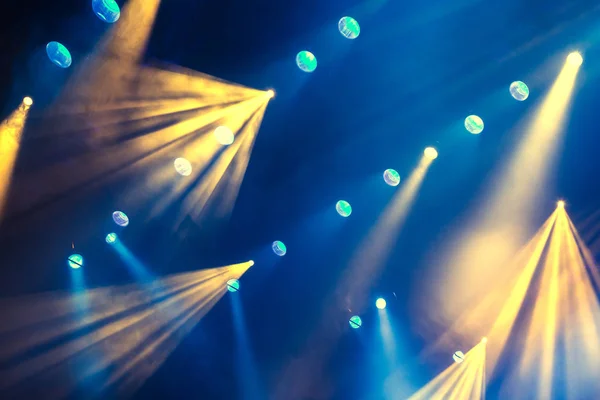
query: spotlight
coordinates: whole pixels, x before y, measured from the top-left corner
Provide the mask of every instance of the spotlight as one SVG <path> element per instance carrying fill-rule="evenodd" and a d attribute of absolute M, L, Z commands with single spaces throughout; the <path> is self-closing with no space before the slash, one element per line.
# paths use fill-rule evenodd
<path fill-rule="evenodd" d="M 231 279 L 227 281 L 227 290 L 230 292 L 238 292 L 240 288 L 240 284 L 238 279 Z"/>
<path fill-rule="evenodd" d="M 387 304 L 386 300 L 383 298 L 378 298 L 376 301 L 376 307 L 381 310 L 385 309 Z"/>
<path fill-rule="evenodd" d="M 465 356 L 463 352 L 461 351 L 456 351 L 453 355 L 453 360 L 457 363 L 462 363 L 464 360 Z"/>
<path fill-rule="evenodd" d="M 339 215 L 343 217 L 349 217 L 352 212 L 352 208 L 350 204 L 346 201 L 345 200 L 341 200 L 336 203 L 336 209 Z"/>
<path fill-rule="evenodd" d="M 486 344 L 488 342 L 488 338 L 487 337 L 483 337 L 481 340 L 481 341 L 482 344 Z"/>
<path fill-rule="evenodd" d="M 474 115 L 470 115 L 465 119 L 464 123 L 465 129 L 472 134 L 480 134 L 484 129 L 484 123 L 480 116 Z"/>
<path fill-rule="evenodd" d="M 222 145 L 229 145 L 233 143 L 235 138 L 233 132 L 228 127 L 224 126 L 220 126 L 215 129 L 214 134 L 215 137 L 218 142 Z"/>
<path fill-rule="evenodd" d="M 361 327 L 362 323 L 362 321 L 360 317 L 355 315 L 350 318 L 349 321 L 350 326 L 354 329 L 357 329 Z"/>
<path fill-rule="evenodd" d="M 105 239 L 106 243 L 111 244 L 115 243 L 117 239 L 117 234 L 115 233 L 109 233 L 106 237 Z"/>
<path fill-rule="evenodd" d="M 68 259 L 68 266 L 73 269 L 78 269 L 84 265 L 84 261 L 83 257 L 79 254 L 72 254 Z"/>
<path fill-rule="evenodd" d="M 308 73 L 312 72 L 316 69 L 317 65 L 317 60 L 313 53 L 306 51 L 302 51 L 297 54 L 296 59 L 296 63 L 298 67 L 303 71 Z"/>
<path fill-rule="evenodd" d="M 424 154 L 428 159 L 432 160 L 436 159 L 438 157 L 438 153 L 436 149 L 432 147 L 428 147 L 424 150 Z"/>
<path fill-rule="evenodd" d="M 250 267 L 254 266 L 255 262 L 252 260 L 250 260 L 249 263 Z"/>
<path fill-rule="evenodd" d="M 191 175 L 192 171 L 192 166 L 190 162 L 186 159 L 181 157 L 174 160 L 174 167 L 177 173 L 182 176 L 187 176 Z"/>
<path fill-rule="evenodd" d="M 571 65 L 576 67 L 581 66 L 583 62 L 583 58 L 581 54 L 581 53 L 576 51 L 569 54 L 567 58 L 567 62 Z"/>
<path fill-rule="evenodd" d="M 27 107 L 30 107 L 33 103 L 33 99 L 30 97 L 28 96 L 23 98 L 23 105 Z"/>
<path fill-rule="evenodd" d="M 338 28 L 341 34 L 345 37 L 349 39 L 354 39 L 358 37 L 360 33 L 360 27 L 357 21 L 351 17 L 347 16 L 340 19 L 338 23 Z"/>
<path fill-rule="evenodd" d="M 269 98 L 273 98 L 275 97 L 275 93 L 274 90 L 270 89 L 266 92 L 268 97 Z"/>
<path fill-rule="evenodd" d="M 114 211 L 112 217 L 113 219 L 116 224 L 122 227 L 124 227 L 128 226 L 129 222 L 129 218 L 128 217 L 124 212 L 120 211 Z"/>
<path fill-rule="evenodd" d="M 559 200 L 557 203 L 557 208 L 561 208 L 561 209 L 565 207 L 565 201 L 563 200 Z"/>
<path fill-rule="evenodd" d="M 275 254 L 279 256 L 283 256 L 286 254 L 287 250 L 287 249 L 284 243 L 280 241 L 274 241 L 272 245 L 272 249 Z"/>
<path fill-rule="evenodd" d="M 400 176 L 396 170 L 392 169 L 387 169 L 386 171 L 385 169 L 383 176 L 386 183 L 391 186 L 397 186 L 400 182 Z"/>

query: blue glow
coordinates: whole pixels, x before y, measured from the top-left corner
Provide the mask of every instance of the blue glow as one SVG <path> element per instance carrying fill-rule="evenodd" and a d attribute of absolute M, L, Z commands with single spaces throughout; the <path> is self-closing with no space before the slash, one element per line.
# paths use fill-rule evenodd
<path fill-rule="evenodd" d="M 122 227 L 124 227 L 128 226 L 129 222 L 129 218 L 128 217 L 124 212 L 120 211 L 114 211 L 112 217 L 113 219 L 116 224 Z"/>
<path fill-rule="evenodd" d="M 72 63 L 72 58 L 70 53 L 68 49 L 62 44 L 56 41 L 52 41 L 47 44 L 46 48 L 46 52 L 50 60 L 56 65 L 62 68 L 68 68 Z"/>
<path fill-rule="evenodd" d="M 84 264 L 84 260 L 82 256 L 79 254 L 74 254 L 68 257 L 68 265 L 73 269 L 77 269 L 81 268 Z"/>
<path fill-rule="evenodd" d="M 360 317 L 358 316 L 354 316 L 349 319 L 349 323 L 350 325 L 353 329 L 357 329 L 361 327 L 362 323 L 362 321 Z"/>
<path fill-rule="evenodd" d="M 376 301 L 376 307 L 381 310 L 386 308 L 387 303 L 385 299 L 381 298 L 378 298 Z"/>
<path fill-rule="evenodd" d="M 106 239 L 106 243 L 111 244 L 115 243 L 118 237 L 116 233 L 110 233 L 106 236 L 105 241 Z"/>
<path fill-rule="evenodd" d="M 109 23 L 113 23 L 117 21 L 120 17 L 120 9 L 118 5 L 115 0 L 92 0 L 92 8 L 95 14 L 103 21 Z"/>
<path fill-rule="evenodd" d="M 240 284 L 238 279 L 231 279 L 227 281 L 227 290 L 230 292 L 236 292 L 240 290 Z"/>
<path fill-rule="evenodd" d="M 275 254 L 279 256 L 283 256 L 286 254 L 287 250 L 287 249 L 284 243 L 280 241 L 274 241 L 272 245 L 272 249 Z"/>

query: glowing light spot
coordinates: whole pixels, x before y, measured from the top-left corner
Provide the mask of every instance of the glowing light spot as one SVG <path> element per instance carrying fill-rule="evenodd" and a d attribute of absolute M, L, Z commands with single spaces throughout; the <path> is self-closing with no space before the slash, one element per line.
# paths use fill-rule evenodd
<path fill-rule="evenodd" d="M 230 292 L 236 292 L 240 290 L 240 284 L 238 279 L 231 279 L 227 281 L 227 290 Z"/>
<path fill-rule="evenodd" d="M 427 147 L 424 151 L 424 156 L 431 160 L 434 160 L 438 157 L 438 153 L 436 149 L 432 147 Z"/>
<path fill-rule="evenodd" d="M 275 97 L 275 93 L 274 90 L 271 89 L 267 91 L 267 95 L 269 98 L 273 98 Z"/>
<path fill-rule="evenodd" d="M 516 81 L 511 83 L 509 90 L 513 98 L 519 101 L 523 101 L 527 99 L 529 95 L 529 89 L 527 85 L 523 82 L 521 81 Z"/>
<path fill-rule="evenodd" d="M 378 298 L 376 301 L 376 307 L 381 310 L 386 308 L 387 303 L 385 299 L 381 298 Z"/>
<path fill-rule="evenodd" d="M 302 51 L 297 54 L 296 59 L 296 64 L 302 71 L 307 72 L 312 72 L 316 69 L 317 65 L 317 60 L 313 53 L 306 51 Z"/>
<path fill-rule="evenodd" d="M 352 208 L 350 204 L 346 201 L 345 200 L 341 200 L 336 203 L 336 210 L 340 216 L 345 217 L 349 217 L 352 212 Z"/>
<path fill-rule="evenodd" d="M 68 68 L 72 63 L 72 58 L 70 53 L 68 49 L 62 44 L 56 41 L 52 41 L 47 44 L 46 48 L 46 52 L 50 60 L 56 65 L 62 68 Z"/>
<path fill-rule="evenodd" d="M 569 54 L 567 58 L 567 62 L 571 65 L 577 67 L 581 66 L 583 62 L 583 58 L 580 52 L 573 52 Z"/>
<path fill-rule="evenodd" d="M 465 356 L 463 352 L 461 351 L 456 351 L 453 355 L 453 360 L 457 363 L 462 363 L 464 360 Z"/>
<path fill-rule="evenodd" d="M 561 209 L 565 207 L 565 201 L 561 200 L 560 199 L 557 203 L 557 208 L 561 208 Z"/>
<path fill-rule="evenodd" d="M 129 218 L 128 217 L 124 212 L 120 211 L 117 211 L 113 212 L 112 217 L 115 223 L 120 226 L 124 227 L 128 226 L 129 222 Z"/>
<path fill-rule="evenodd" d="M 77 269 L 81 268 L 84 264 L 84 260 L 82 256 L 79 254 L 72 254 L 68 259 L 68 266 L 73 269 Z"/>
<path fill-rule="evenodd" d="M 255 265 L 255 262 L 252 260 L 249 261 L 249 266 L 251 267 Z"/>
<path fill-rule="evenodd" d="M 349 319 L 349 323 L 350 325 L 353 329 L 357 329 L 361 327 L 362 323 L 362 321 L 360 317 L 358 316 L 353 316 Z"/>
<path fill-rule="evenodd" d="M 340 19 L 338 23 L 338 29 L 342 35 L 349 39 L 354 39 L 358 37 L 360 33 L 360 27 L 357 21 L 351 17 L 347 16 Z"/>
<path fill-rule="evenodd" d="M 92 8 L 95 14 L 103 21 L 109 23 L 113 23 L 117 21 L 120 17 L 120 9 L 118 5 L 115 0 L 92 0 Z"/>
<path fill-rule="evenodd" d="M 473 134 L 478 134 L 482 132 L 484 128 L 484 123 L 482 119 L 478 116 L 476 115 L 469 115 L 465 120 L 464 124 L 467 131 Z"/>
<path fill-rule="evenodd" d="M 235 139 L 234 136 L 233 132 L 228 127 L 224 126 L 220 126 L 215 129 L 214 134 L 215 137 L 218 143 L 222 145 L 229 145 L 233 143 Z"/>
<path fill-rule="evenodd" d="M 106 243 L 111 244 L 115 243 L 117 239 L 117 234 L 115 233 L 109 233 L 106 237 L 105 239 Z"/>
<path fill-rule="evenodd" d="M 33 103 L 33 99 L 31 97 L 27 96 L 28 97 L 24 97 L 23 101 L 23 105 L 27 107 L 30 107 Z"/>
<path fill-rule="evenodd" d="M 284 243 L 280 241 L 274 241 L 272 245 L 272 249 L 275 254 L 279 256 L 283 256 L 286 254 L 287 250 L 287 249 Z"/>
<path fill-rule="evenodd" d="M 385 169 L 383 176 L 386 183 L 391 186 L 398 186 L 400 182 L 400 176 L 396 170 L 392 169 L 387 169 L 386 171 Z"/>
<path fill-rule="evenodd" d="M 176 158 L 174 162 L 174 167 L 176 171 L 176 172 L 182 176 L 189 176 L 192 172 L 192 166 L 190 162 L 187 159 L 183 158 Z"/>
<path fill-rule="evenodd" d="M 487 337 L 484 337 L 481 339 L 481 343 L 486 344 L 488 342 L 488 338 Z"/>

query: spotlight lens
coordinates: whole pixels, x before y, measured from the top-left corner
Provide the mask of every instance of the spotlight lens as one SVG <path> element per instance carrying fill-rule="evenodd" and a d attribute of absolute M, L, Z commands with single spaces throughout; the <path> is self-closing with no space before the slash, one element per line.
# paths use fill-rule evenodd
<path fill-rule="evenodd" d="M 227 281 L 227 290 L 230 292 L 235 292 L 239 291 L 240 287 L 240 284 L 238 279 L 231 279 Z"/>
<path fill-rule="evenodd" d="M 111 244 L 115 243 L 115 242 L 117 239 L 117 234 L 115 233 L 109 233 L 106 237 L 105 239 L 106 243 Z"/>
<path fill-rule="evenodd" d="M 47 44 L 46 48 L 46 52 L 49 58 L 53 63 L 59 67 L 64 68 L 68 68 L 72 63 L 72 58 L 70 53 L 68 49 L 62 44 L 56 41 L 52 41 Z"/>
<path fill-rule="evenodd" d="M 233 132 L 228 127 L 224 126 L 220 126 L 215 129 L 214 134 L 215 137 L 217 141 L 218 142 L 222 145 L 229 145 L 233 143 L 235 139 L 234 136 Z"/>
<path fill-rule="evenodd" d="M 481 343 L 486 344 L 488 341 L 487 337 L 483 337 L 481 341 Z"/>
<path fill-rule="evenodd" d="M 351 17 L 347 16 L 340 19 L 338 23 L 338 29 L 342 35 L 349 39 L 354 39 L 358 37 L 360 33 L 360 27 L 357 21 Z"/>
<path fill-rule="evenodd" d="M 189 176 L 192 172 L 192 166 L 190 162 L 187 159 L 183 158 L 176 158 L 174 162 L 174 167 L 176 171 L 176 172 L 182 176 Z"/>
<path fill-rule="evenodd" d="M 268 89 L 267 94 L 269 98 L 273 98 L 275 95 L 275 94 L 274 90 L 269 90 Z"/>
<path fill-rule="evenodd" d="M 24 97 L 23 102 L 24 105 L 29 107 L 30 106 L 33 104 L 33 99 L 31 97 L 27 96 L 28 97 Z"/>
<path fill-rule="evenodd" d="M 360 317 L 358 316 L 352 316 L 349 320 L 349 324 L 353 329 L 357 329 L 361 327 L 362 323 L 362 321 Z"/>
<path fill-rule="evenodd" d="M 385 169 L 383 176 L 386 183 L 391 186 L 398 186 L 400 182 L 400 176 L 396 170 L 392 169 L 387 169 L 386 171 Z"/>
<path fill-rule="evenodd" d="M 386 308 L 387 303 L 385 299 L 381 298 L 378 298 L 376 301 L 376 307 L 381 310 Z"/>
<path fill-rule="evenodd" d="M 473 134 L 478 134 L 482 132 L 484 128 L 484 123 L 482 119 L 478 116 L 476 115 L 469 115 L 465 120 L 464 124 L 467 131 Z"/>
<path fill-rule="evenodd" d="M 92 0 L 92 8 L 95 14 L 103 21 L 109 23 L 113 23 L 117 21 L 120 17 L 120 9 L 118 5 L 115 0 Z"/>
<path fill-rule="evenodd" d="M 453 358 L 456 363 L 462 363 L 464 360 L 465 356 L 463 352 L 461 351 L 457 351 L 453 354 Z"/>
<path fill-rule="evenodd" d="M 583 58 L 580 52 L 573 52 L 569 54 L 567 58 L 567 62 L 571 65 L 576 66 L 581 66 L 583 62 Z"/>
<path fill-rule="evenodd" d="M 275 254 L 279 256 L 283 256 L 286 254 L 287 250 L 287 249 L 284 243 L 280 241 L 274 241 L 272 245 L 272 249 Z"/>
<path fill-rule="evenodd" d="M 527 85 L 523 82 L 521 81 L 516 81 L 512 83 L 511 84 L 509 88 L 510 93 L 513 98 L 519 101 L 523 101 L 527 99 L 529 95 L 529 89 Z"/>
<path fill-rule="evenodd" d="M 561 200 L 557 202 L 557 207 L 560 208 L 564 208 L 565 206 L 565 202 L 562 200 Z"/>
<path fill-rule="evenodd" d="M 68 266 L 73 269 L 77 269 L 81 268 L 84 264 L 84 261 L 83 257 L 79 254 L 74 254 L 68 257 Z"/>
<path fill-rule="evenodd" d="M 424 150 L 424 154 L 428 159 L 432 160 L 436 159 L 438 157 L 438 153 L 436 149 L 432 147 L 428 147 Z"/>
<path fill-rule="evenodd" d="M 302 51 L 297 54 L 296 59 L 296 64 L 302 71 L 307 72 L 312 72 L 316 69 L 317 65 L 317 60 L 313 53 L 306 51 Z"/>
<path fill-rule="evenodd" d="M 120 211 L 114 211 L 112 217 L 113 219 L 116 224 L 122 227 L 124 227 L 128 226 L 129 222 L 129 218 L 128 217 L 124 212 Z"/>
<path fill-rule="evenodd" d="M 345 217 L 349 217 L 352 212 L 352 208 L 350 204 L 346 201 L 345 200 L 341 200 L 336 203 L 336 210 L 340 216 Z"/>
<path fill-rule="evenodd" d="M 249 263 L 250 267 L 254 266 L 255 264 L 256 263 L 252 260 L 250 260 Z"/>

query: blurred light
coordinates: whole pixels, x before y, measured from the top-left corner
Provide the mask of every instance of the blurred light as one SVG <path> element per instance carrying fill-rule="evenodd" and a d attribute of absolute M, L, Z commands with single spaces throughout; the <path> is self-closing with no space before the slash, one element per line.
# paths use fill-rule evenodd
<path fill-rule="evenodd" d="M 254 266 L 255 262 L 252 260 L 249 261 L 249 265 L 250 267 Z"/>
<path fill-rule="evenodd" d="M 424 150 L 424 154 L 428 159 L 432 160 L 436 159 L 438 157 L 438 153 L 436 149 L 432 147 L 428 147 Z"/>
<path fill-rule="evenodd" d="M 478 116 L 476 115 L 469 115 L 465 120 L 464 124 L 467 131 L 473 134 L 477 134 L 481 133 L 484 129 L 484 123 L 482 119 Z"/>
<path fill-rule="evenodd" d="M 118 5 L 115 0 L 92 0 L 92 8 L 95 14 L 103 21 L 109 23 L 113 23 L 117 21 L 120 17 L 120 9 Z"/>
<path fill-rule="evenodd" d="M 456 351 L 453 355 L 453 360 L 457 363 L 462 363 L 464 360 L 465 356 L 463 352 L 461 351 Z"/>
<path fill-rule="evenodd" d="M 349 320 L 349 324 L 353 329 L 357 329 L 361 327 L 362 323 L 362 321 L 360 317 L 358 316 L 352 316 Z"/>
<path fill-rule="evenodd" d="M 385 299 L 381 298 L 378 298 L 376 301 L 376 307 L 381 310 L 386 308 L 387 303 Z"/>
<path fill-rule="evenodd" d="M 488 342 L 488 338 L 487 337 L 484 337 L 481 339 L 481 343 L 486 344 Z"/>
<path fill-rule="evenodd" d="M 228 127 L 224 126 L 220 126 L 215 129 L 214 134 L 215 137 L 218 142 L 223 145 L 229 145 L 233 143 L 235 139 L 234 136 L 233 132 Z"/>
<path fill-rule="evenodd" d="M 105 241 L 106 239 L 106 243 L 111 244 L 115 243 L 117 239 L 117 234 L 115 233 L 110 233 L 106 236 Z"/>
<path fill-rule="evenodd" d="M 129 218 L 128 217 L 124 212 L 120 211 L 114 211 L 112 217 L 113 219 L 116 224 L 122 227 L 124 227 L 128 226 L 129 222 Z"/>
<path fill-rule="evenodd" d="M 231 279 L 227 281 L 227 290 L 230 292 L 235 292 L 239 291 L 240 287 L 240 284 L 238 279 Z"/>
<path fill-rule="evenodd" d="M 384 180 L 388 185 L 393 186 L 397 186 L 400 182 L 400 176 L 396 170 L 392 169 L 386 169 L 383 174 Z"/>
<path fill-rule="evenodd" d="M 84 265 L 84 261 L 83 257 L 79 254 L 74 254 L 68 257 L 68 265 L 73 269 L 78 269 Z"/>
<path fill-rule="evenodd" d="M 512 82 L 509 88 L 510 93 L 513 98 L 519 101 L 523 101 L 527 99 L 529 95 L 529 89 L 527 85 L 523 82 L 521 81 L 514 81 L 516 82 Z"/>
<path fill-rule="evenodd" d="M 336 209 L 339 215 L 343 217 L 349 217 L 352 212 L 352 208 L 350 204 L 346 201 L 345 200 L 341 200 L 336 203 Z"/>
<path fill-rule="evenodd" d="M 68 68 L 72 63 L 72 58 L 70 53 L 68 49 L 62 44 L 56 41 L 52 41 L 47 44 L 46 48 L 46 52 L 50 60 L 56 65 L 62 68 Z"/>
<path fill-rule="evenodd" d="M 317 60 L 313 53 L 306 51 L 302 51 L 297 54 L 296 59 L 296 64 L 302 71 L 307 72 L 312 72 L 316 69 L 317 65 Z"/>
<path fill-rule="evenodd" d="M 557 208 L 564 208 L 565 206 L 565 201 L 561 200 L 560 199 L 557 203 Z"/>
<path fill-rule="evenodd" d="M 582 54 L 576 51 L 569 54 L 567 58 L 567 62 L 571 65 L 577 67 L 581 66 L 583 62 L 583 59 Z"/>
<path fill-rule="evenodd" d="M 354 39 L 358 37 L 360 33 L 360 27 L 357 21 L 351 17 L 347 16 L 340 19 L 338 23 L 338 29 L 342 35 L 349 39 Z"/>
<path fill-rule="evenodd" d="M 280 241 L 274 241 L 272 245 L 272 249 L 275 254 L 279 256 L 283 256 L 286 254 L 287 250 L 287 249 L 284 243 Z"/>
<path fill-rule="evenodd" d="M 30 107 L 33 103 L 33 99 L 30 97 L 28 96 L 23 98 L 23 105 L 27 106 L 25 107 Z"/>
<path fill-rule="evenodd" d="M 192 166 L 190 162 L 186 159 L 181 157 L 174 160 L 174 167 L 177 173 L 181 175 L 182 176 L 189 176 L 192 172 Z"/>
<path fill-rule="evenodd" d="M 275 97 L 275 93 L 274 90 L 270 89 L 267 91 L 267 95 L 269 98 L 273 98 Z"/>

